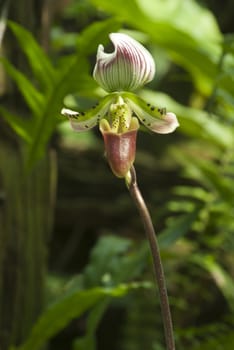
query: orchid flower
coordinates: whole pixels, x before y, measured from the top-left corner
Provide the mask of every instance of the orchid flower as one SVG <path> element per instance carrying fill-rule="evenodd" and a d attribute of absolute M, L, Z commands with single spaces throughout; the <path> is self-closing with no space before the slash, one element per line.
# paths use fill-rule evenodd
<path fill-rule="evenodd" d="M 98 46 L 96 64 L 94 68 L 93 77 L 97 82 L 108 94 L 103 98 L 89 111 L 79 113 L 66 108 L 63 108 L 61 113 L 69 118 L 72 128 L 78 132 L 89 130 L 98 124 L 104 139 L 107 159 L 115 175 L 119 177 L 126 177 L 126 176 L 134 161 L 135 157 L 137 131 L 139 127 L 139 121 L 155 133 L 165 134 L 173 132 L 179 125 L 175 113 L 167 112 L 165 108 L 158 108 L 146 102 L 132 92 L 141 87 L 152 80 L 155 74 L 155 63 L 150 53 L 137 41 L 125 34 L 119 33 L 111 33 L 110 38 L 114 46 L 114 52 L 105 54 L 103 45 Z"/>

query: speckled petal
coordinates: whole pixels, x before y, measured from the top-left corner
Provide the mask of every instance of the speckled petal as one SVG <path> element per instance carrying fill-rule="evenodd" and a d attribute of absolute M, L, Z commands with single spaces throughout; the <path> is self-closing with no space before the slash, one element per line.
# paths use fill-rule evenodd
<path fill-rule="evenodd" d="M 112 102 L 114 98 L 114 94 L 110 94 L 105 97 L 97 104 L 91 109 L 86 112 L 81 112 L 81 113 L 65 108 L 62 109 L 61 114 L 69 118 L 72 127 L 75 131 L 79 132 L 86 131 L 96 126 L 100 120 L 101 119 L 106 115 Z"/>
<path fill-rule="evenodd" d="M 171 112 L 166 112 L 166 108 L 157 108 L 147 103 L 139 97 L 131 93 L 122 93 L 122 97 L 142 123 L 148 128 L 154 132 L 162 134 L 172 133 L 180 125 L 175 114 Z"/>
<path fill-rule="evenodd" d="M 147 83 L 153 79 L 155 72 L 155 63 L 150 53 L 137 41 L 125 34 L 119 33 L 113 33 L 109 35 L 114 47 L 114 53 L 105 53 L 103 45 L 99 45 L 97 53 L 97 59 L 93 74 L 94 78 L 103 89 L 109 92 L 120 91 L 133 91 Z"/>

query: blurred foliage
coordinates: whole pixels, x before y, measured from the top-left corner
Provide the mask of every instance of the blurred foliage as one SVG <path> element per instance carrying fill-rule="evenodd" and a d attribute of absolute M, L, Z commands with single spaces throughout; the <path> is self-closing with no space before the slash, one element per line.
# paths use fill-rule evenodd
<path fill-rule="evenodd" d="M 113 298 L 122 297 L 133 290 L 141 288 L 150 288 L 153 286 L 148 282 L 144 281 L 136 282 L 131 281 L 134 277 L 138 277 L 142 272 L 148 252 L 147 248 L 144 244 L 140 250 L 133 247 L 133 242 L 130 240 L 113 236 L 104 236 L 93 249 L 89 263 L 85 268 L 83 273 L 73 278 L 64 287 L 64 281 L 60 281 L 56 276 L 49 278 L 50 291 L 55 290 L 49 297 L 50 302 L 48 307 L 42 314 L 32 329 L 31 333 L 25 344 L 17 348 L 18 350 L 40 349 L 51 337 L 55 335 L 68 324 L 74 318 L 82 315 L 88 310 L 92 308 L 87 320 L 87 334 L 81 339 L 79 338 L 75 343 L 75 349 L 95 349 L 95 332 L 101 317 Z M 126 255 L 131 246 L 133 250 Z"/>
<path fill-rule="evenodd" d="M 154 56 L 158 70 L 154 81 L 138 93 L 151 103 L 168 108 L 179 116 L 180 127 L 176 133 L 168 136 L 152 135 L 145 132 L 139 135 L 138 152 L 136 164 L 155 223 L 159 228 L 159 239 L 166 271 L 176 333 L 178 349 L 233 349 L 234 272 L 233 268 L 234 256 L 234 99 L 234 37 L 232 33 L 223 34 L 211 9 L 193 0 L 110 0 L 77 1 L 73 0 L 51 29 L 51 54 L 47 56 L 29 32 L 17 24 L 9 21 L 9 27 L 29 62 L 30 70 L 28 77 L 5 58 L 0 58 L 4 69 L 17 86 L 28 108 L 28 115 L 19 115 L 19 111 L 0 105 L 0 113 L 20 138 L 24 147 L 26 168 L 32 167 L 42 155 L 55 131 L 59 137 L 59 149 L 76 150 L 75 159 L 84 157 L 89 152 L 102 152 L 99 138 L 95 132 L 88 135 L 75 135 L 67 130 L 67 124 L 59 116 L 63 104 L 81 110 L 89 107 L 104 93 L 92 79 L 91 74 L 98 43 L 108 44 L 108 33 L 120 30 L 130 34 L 148 47 Z M 36 349 L 69 325 L 74 318 L 85 319 L 85 330 L 79 338 L 73 340 L 73 350 L 93 350 L 99 347 L 94 337 L 107 310 L 125 309 L 121 330 L 121 339 L 116 340 L 116 348 L 125 350 L 142 349 L 141 339 L 148 339 L 147 348 L 160 350 L 163 345 L 159 306 L 153 292 L 145 281 L 152 281 L 147 272 L 150 264 L 147 244 L 139 238 L 141 229 L 123 194 L 116 203 L 105 202 L 104 194 L 97 202 L 95 209 L 103 210 L 102 230 L 96 226 L 96 234 L 104 233 L 92 250 L 89 262 L 74 279 L 66 275 L 48 276 L 48 307 L 41 316 L 25 344 L 16 349 L 23 350 Z M 96 177 L 87 168 L 83 175 L 81 161 L 76 165 L 66 157 L 65 166 L 60 167 L 63 177 L 65 170 L 71 189 L 67 193 L 74 193 L 73 184 L 82 184 L 78 191 L 93 192 L 97 186 L 105 184 L 107 193 L 114 193 L 114 187 L 96 165 Z M 118 213 L 118 218 L 113 225 L 107 223 L 110 207 Z M 77 211 L 80 207 L 70 200 L 67 212 Z M 90 199 L 85 212 L 96 223 L 95 214 L 90 214 Z M 128 239 L 115 236 L 119 232 L 129 235 Z M 93 163 L 86 160 L 83 164 L 93 169 Z M 105 235 L 105 227 L 111 227 L 111 235 Z M 80 206 L 85 205 L 80 198 Z M 152 320 L 149 312 L 154 313 Z"/>

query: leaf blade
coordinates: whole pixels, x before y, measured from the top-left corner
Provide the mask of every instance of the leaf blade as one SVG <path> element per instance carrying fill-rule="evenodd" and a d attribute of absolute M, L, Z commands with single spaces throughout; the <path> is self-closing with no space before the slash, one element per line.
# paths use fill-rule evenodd
<path fill-rule="evenodd" d="M 48 340 L 62 329 L 73 319 L 80 316 L 106 297 L 121 297 L 135 286 L 128 284 L 130 285 L 120 285 L 111 289 L 97 288 L 93 288 L 86 290 L 79 290 L 64 297 L 59 301 L 49 307 L 40 317 L 32 329 L 28 338 L 24 344 L 17 348 L 17 350 L 39 350 Z"/>
<path fill-rule="evenodd" d="M 12 65 L 12 64 L 5 59 L 1 58 L 1 62 L 2 62 L 4 67 L 9 75 L 15 82 L 17 86 L 24 98 L 27 103 L 28 107 L 32 110 L 33 114 L 36 116 L 40 115 L 42 107 L 43 107 L 44 99 L 43 95 L 37 90 L 26 76 Z"/>
<path fill-rule="evenodd" d="M 35 76 L 44 88 L 48 89 L 53 83 L 55 76 L 55 72 L 53 67 L 50 61 L 36 40 L 30 32 L 18 24 L 12 21 L 9 21 L 8 24 L 10 28 L 17 40 L 22 50 L 26 56 L 28 60 L 32 70 Z"/>
<path fill-rule="evenodd" d="M 33 140 L 31 138 L 30 127 L 30 121 L 28 120 L 26 120 L 17 115 L 13 114 L 13 113 L 8 111 L 7 109 L 2 106 L 0 106 L 0 113 L 1 115 L 10 126 L 16 133 L 19 136 L 25 141 L 28 143 L 29 143 Z"/>

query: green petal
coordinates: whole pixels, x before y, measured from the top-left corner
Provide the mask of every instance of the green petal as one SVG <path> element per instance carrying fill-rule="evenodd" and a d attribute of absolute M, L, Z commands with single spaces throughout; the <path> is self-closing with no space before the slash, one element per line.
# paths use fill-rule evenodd
<path fill-rule="evenodd" d="M 96 126 L 99 121 L 106 115 L 110 106 L 113 101 L 115 94 L 110 94 L 100 100 L 98 104 L 97 104 L 91 109 L 86 112 L 81 112 L 81 113 L 65 108 L 62 109 L 61 114 L 69 118 L 72 127 L 75 131 L 79 132 L 86 131 Z"/>
<path fill-rule="evenodd" d="M 121 95 L 125 101 L 140 120 L 145 126 L 154 132 L 162 134 L 172 133 L 179 125 L 179 123 L 175 114 L 171 112 L 166 112 L 166 108 L 158 108 L 144 101 L 144 100 L 132 93 L 126 92 L 121 94 Z"/>

